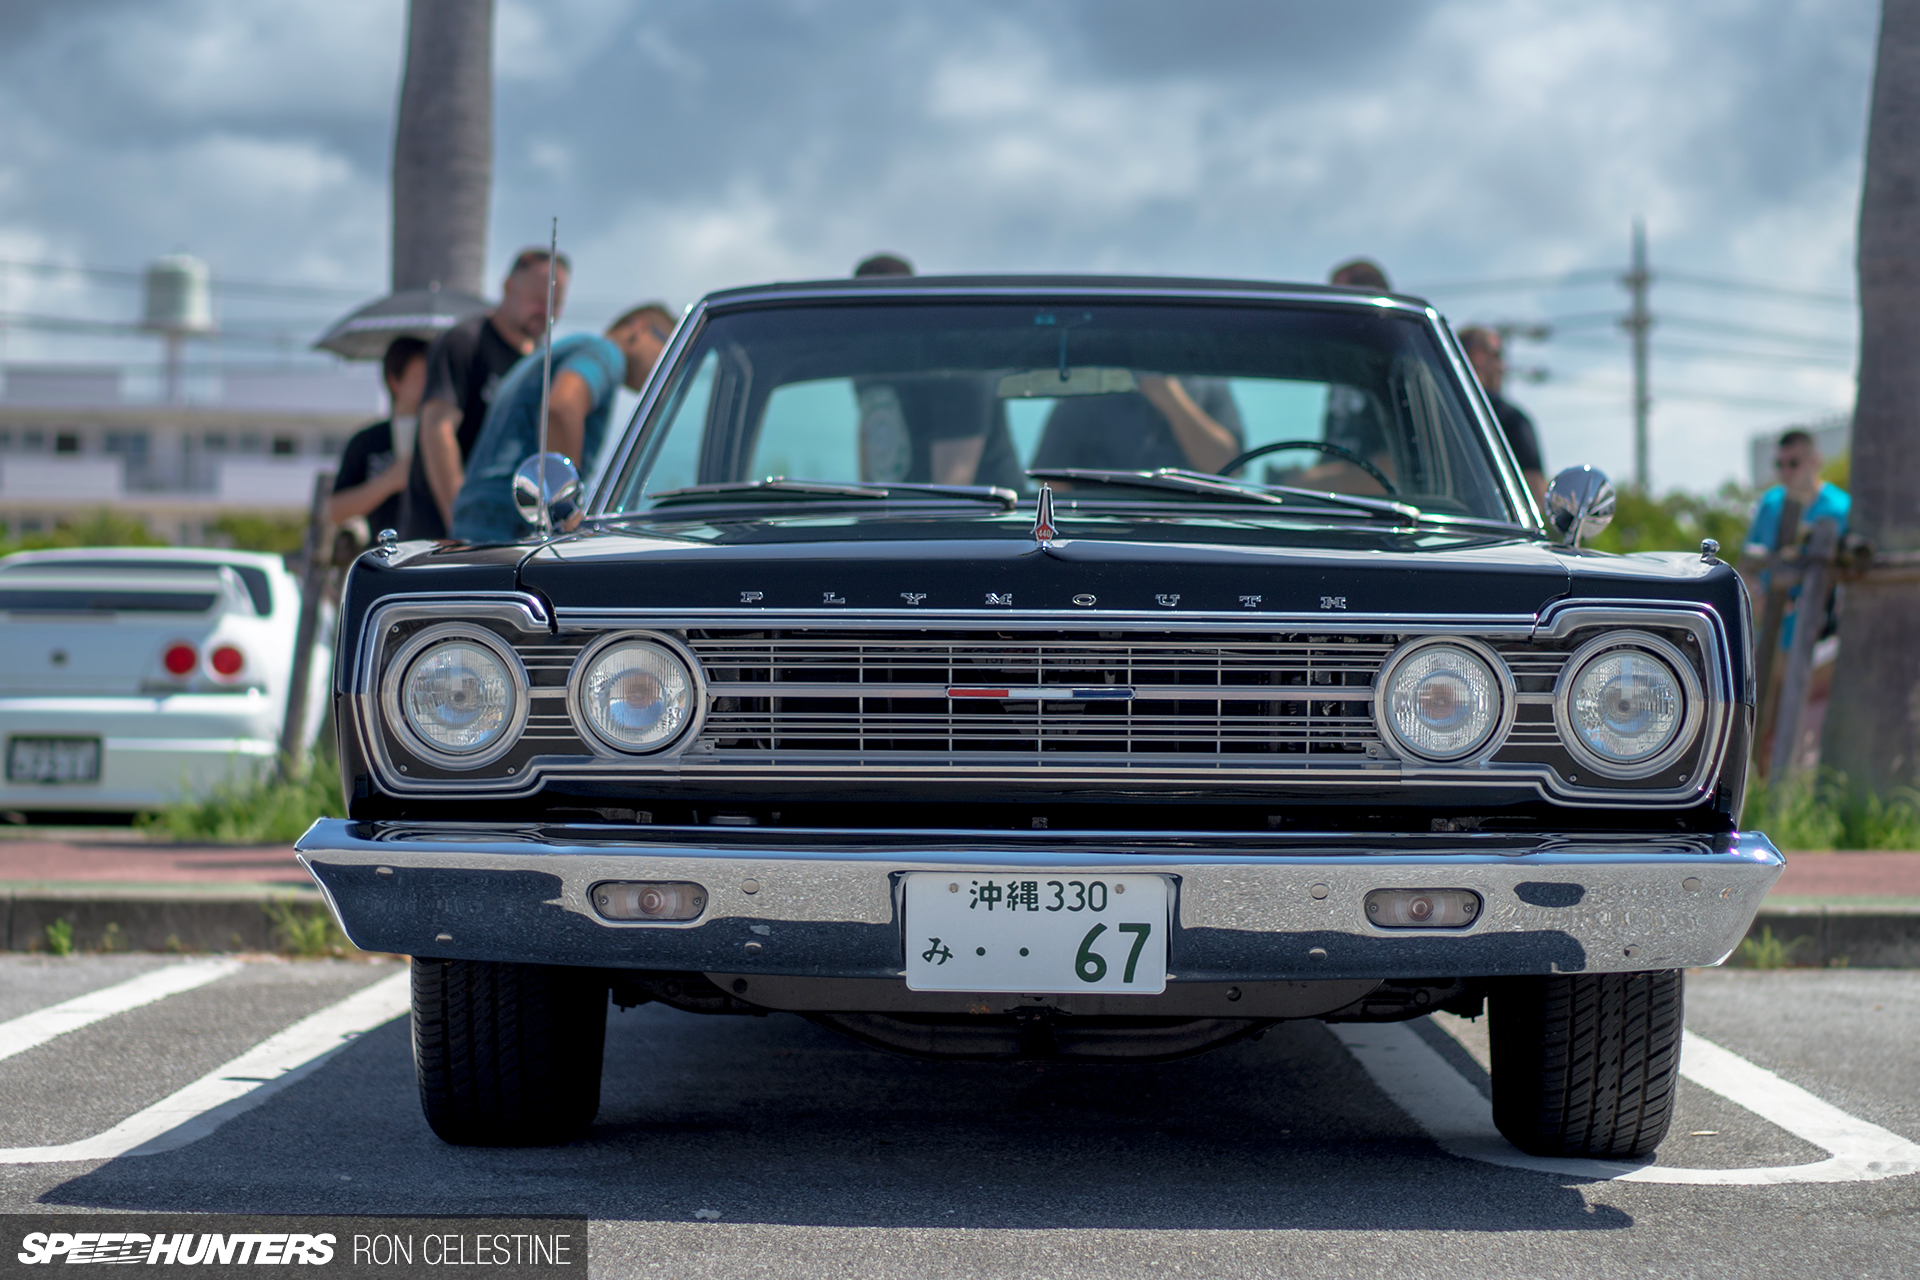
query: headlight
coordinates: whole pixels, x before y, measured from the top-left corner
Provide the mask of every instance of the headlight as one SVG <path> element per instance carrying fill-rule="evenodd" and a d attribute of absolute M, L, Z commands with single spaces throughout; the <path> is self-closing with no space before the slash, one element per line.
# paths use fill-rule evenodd
<path fill-rule="evenodd" d="M 427 755 L 445 757 L 442 763 L 468 768 L 493 760 L 510 747 L 524 715 L 524 679 L 510 650 L 457 625 L 423 631 L 397 658 L 398 677 L 389 711 L 396 710 L 406 730 Z"/>
<path fill-rule="evenodd" d="M 1575 755 L 1600 773 L 1621 778 L 1645 776 L 1665 768 L 1685 749 L 1700 714 L 1699 686 L 1686 659 L 1666 641 L 1639 632 L 1601 637 L 1580 649 L 1568 662 L 1556 692 L 1556 713 L 1564 739 Z"/>
<path fill-rule="evenodd" d="M 576 709 L 591 732 L 608 746 L 627 753 L 658 750 L 679 738 L 699 715 L 703 699 L 701 686 L 691 661 L 670 644 L 659 639 L 619 638 L 585 654 L 572 684 Z"/>
<path fill-rule="evenodd" d="M 1458 762 L 1487 749 L 1513 717 L 1510 679 L 1498 657 L 1474 642 L 1451 640 L 1410 644 L 1388 661 L 1376 690 L 1376 721 L 1383 735 L 1403 754 L 1435 762 Z"/>

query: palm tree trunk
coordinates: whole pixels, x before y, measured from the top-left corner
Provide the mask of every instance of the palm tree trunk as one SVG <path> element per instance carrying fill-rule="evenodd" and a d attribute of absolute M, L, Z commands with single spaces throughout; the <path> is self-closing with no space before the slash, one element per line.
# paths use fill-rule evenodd
<path fill-rule="evenodd" d="M 1920 551 L 1920 0 L 1884 0 L 1867 140 L 1858 254 L 1862 349 L 1851 447 L 1852 531 L 1864 535 L 1879 553 Z M 1870 576 L 1848 584 L 1841 626 L 1842 651 L 1823 735 L 1823 762 L 1847 774 L 1855 791 L 1881 793 L 1920 782 L 1920 588 L 1910 581 Z"/>
<path fill-rule="evenodd" d="M 399 107 L 393 159 L 392 290 L 438 286 L 483 295 L 492 163 L 492 0 L 411 0 L 406 62 Z"/>

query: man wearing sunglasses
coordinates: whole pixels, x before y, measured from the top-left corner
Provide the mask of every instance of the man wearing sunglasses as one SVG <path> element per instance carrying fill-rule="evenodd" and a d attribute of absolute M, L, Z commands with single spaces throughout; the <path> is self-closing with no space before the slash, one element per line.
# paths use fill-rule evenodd
<path fill-rule="evenodd" d="M 1744 559 L 1763 559 L 1781 546 L 1781 524 L 1786 502 L 1790 499 L 1799 506 L 1798 530 L 1789 530 L 1788 546 L 1796 543 L 1821 519 L 1834 518 L 1841 536 L 1846 533 L 1851 499 L 1845 491 L 1821 478 L 1823 458 L 1811 433 L 1795 428 L 1784 433 L 1777 444 L 1773 465 L 1779 482 L 1760 495 L 1745 541 Z M 1749 577 L 1749 588 L 1759 597 L 1768 589 L 1768 574 L 1763 572 Z M 1781 648 L 1791 646 L 1795 619 L 1791 613 L 1784 620 L 1781 630 Z M 1790 589 L 1790 597 L 1798 599 L 1799 586 Z"/>
<path fill-rule="evenodd" d="M 664 350 L 672 331 L 673 319 L 664 304 L 648 303 L 625 312 L 601 335 L 575 334 L 553 340 L 547 447 L 573 461 L 584 479 L 599 453 L 619 386 L 640 391 Z M 529 534 L 533 527 L 520 515 L 512 497 L 515 470 L 538 450 L 538 421 L 542 396 L 543 352 L 537 348 L 508 372 L 489 408 L 453 508 L 450 536 L 469 543 L 514 541 Z"/>

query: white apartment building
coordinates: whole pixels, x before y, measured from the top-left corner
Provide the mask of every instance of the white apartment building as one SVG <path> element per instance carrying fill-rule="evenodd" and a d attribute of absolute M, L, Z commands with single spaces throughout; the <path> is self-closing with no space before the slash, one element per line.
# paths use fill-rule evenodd
<path fill-rule="evenodd" d="M 6 366 L 0 388 L 0 523 L 11 536 L 50 529 L 57 523 L 104 507 L 141 519 L 157 537 L 186 546 L 206 543 L 212 522 L 226 513 L 294 514 L 308 510 L 316 471 L 333 469 L 350 434 L 386 413 L 376 365 L 304 362 L 279 366 L 233 366 L 189 373 L 180 403 L 161 403 L 150 378 L 118 366 Z"/>

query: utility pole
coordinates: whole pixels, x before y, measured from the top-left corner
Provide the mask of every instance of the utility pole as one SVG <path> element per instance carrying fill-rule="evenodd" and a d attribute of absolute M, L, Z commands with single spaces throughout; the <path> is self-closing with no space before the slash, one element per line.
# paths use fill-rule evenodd
<path fill-rule="evenodd" d="M 1630 270 L 1620 279 L 1632 297 L 1629 314 L 1619 322 L 1631 337 L 1633 366 L 1634 485 L 1642 493 L 1648 492 L 1650 483 L 1648 430 L 1650 402 L 1648 366 L 1648 334 L 1654 322 L 1648 307 L 1648 290 L 1653 278 L 1647 263 L 1644 221 L 1636 217 L 1632 230 L 1632 249 Z"/>

